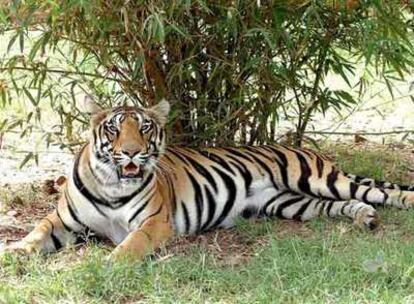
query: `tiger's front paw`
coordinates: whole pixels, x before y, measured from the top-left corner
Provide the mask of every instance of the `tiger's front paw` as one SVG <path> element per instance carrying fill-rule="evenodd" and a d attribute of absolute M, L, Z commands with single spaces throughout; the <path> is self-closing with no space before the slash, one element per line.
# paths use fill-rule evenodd
<path fill-rule="evenodd" d="M 35 242 L 30 243 L 23 240 L 17 242 L 15 242 L 11 244 L 7 245 L 0 249 L 0 256 L 4 256 L 6 254 L 11 254 L 16 255 L 14 254 L 30 255 L 40 251 L 41 248 L 40 248 L 39 244 L 33 243 Z"/>
<path fill-rule="evenodd" d="M 149 253 L 152 251 L 152 245 L 150 239 L 148 235 L 142 231 L 137 231 L 130 233 L 126 239 L 114 249 L 108 258 L 111 261 L 124 261 L 133 262 L 141 260 Z"/>
<path fill-rule="evenodd" d="M 114 263 L 115 262 L 124 260 L 124 255 L 121 253 L 114 250 L 106 257 L 106 261 L 110 263 Z"/>
<path fill-rule="evenodd" d="M 116 247 L 110 254 L 106 259 L 110 262 L 116 262 L 121 261 L 119 262 L 125 261 L 130 263 L 132 262 L 136 262 L 141 260 L 145 254 L 140 252 L 133 251 L 127 250 L 121 247 Z"/>

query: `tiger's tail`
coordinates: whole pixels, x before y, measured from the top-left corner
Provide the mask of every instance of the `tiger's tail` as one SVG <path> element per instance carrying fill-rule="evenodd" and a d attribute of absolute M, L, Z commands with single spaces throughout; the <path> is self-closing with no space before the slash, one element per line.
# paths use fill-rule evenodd
<path fill-rule="evenodd" d="M 347 173 L 344 172 L 344 175 L 356 183 L 360 185 L 366 185 L 364 186 L 374 187 L 382 189 L 392 189 L 406 191 L 414 191 L 414 184 L 412 185 L 402 185 L 397 183 L 393 183 L 385 181 L 381 181 L 371 178 L 364 177 L 353 174 Z"/>

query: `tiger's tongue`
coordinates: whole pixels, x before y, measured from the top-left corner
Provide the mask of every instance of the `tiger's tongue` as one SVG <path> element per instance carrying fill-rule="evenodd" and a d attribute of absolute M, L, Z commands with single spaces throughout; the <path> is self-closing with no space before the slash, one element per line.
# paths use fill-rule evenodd
<path fill-rule="evenodd" d="M 122 167 L 122 175 L 126 177 L 133 177 L 137 176 L 140 172 L 140 167 L 137 166 L 132 162 L 127 165 Z"/>

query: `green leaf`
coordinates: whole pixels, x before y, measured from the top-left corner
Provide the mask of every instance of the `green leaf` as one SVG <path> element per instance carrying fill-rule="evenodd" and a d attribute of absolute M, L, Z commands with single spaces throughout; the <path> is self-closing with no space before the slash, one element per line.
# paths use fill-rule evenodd
<path fill-rule="evenodd" d="M 172 30 L 181 35 L 182 37 L 187 38 L 188 38 L 188 33 L 184 30 L 172 23 L 170 23 L 169 26 Z"/>
<path fill-rule="evenodd" d="M 0 124 L 0 131 L 2 131 L 5 127 L 8 121 L 8 119 L 4 119 Z"/>
<path fill-rule="evenodd" d="M 13 129 L 18 126 L 22 126 L 23 122 L 21 119 L 18 119 L 16 120 L 10 124 L 8 126 L 7 124 L 7 129 L 5 130 L 9 131 Z"/>
<path fill-rule="evenodd" d="M 154 25 L 155 30 L 154 34 L 154 38 L 161 43 L 164 43 L 165 38 L 165 34 L 164 25 L 161 17 L 159 14 L 155 14 L 154 17 L 154 19 L 156 23 L 155 27 Z"/>
<path fill-rule="evenodd" d="M 12 36 L 12 37 L 9 41 L 7 48 L 7 52 L 11 52 L 10 51 L 14 44 L 16 40 L 19 35 L 18 31 L 16 34 Z"/>
<path fill-rule="evenodd" d="M 19 40 L 20 52 L 22 53 L 24 52 L 24 48 L 25 38 L 23 30 L 21 33 L 20 31 Z"/>
<path fill-rule="evenodd" d="M 43 45 L 43 41 L 44 37 L 43 36 L 37 40 L 33 45 L 29 53 L 29 55 L 28 57 L 30 61 L 34 61 L 33 60 L 36 55 L 38 51 L 42 46 Z"/>
<path fill-rule="evenodd" d="M 395 98 L 393 90 L 393 87 L 391 83 L 388 78 L 384 77 L 384 79 L 385 83 L 392 98 L 392 99 L 396 99 Z"/>
<path fill-rule="evenodd" d="M 335 94 L 340 97 L 341 100 L 346 101 L 343 103 L 349 105 L 353 104 L 356 104 L 357 102 L 352 95 L 345 91 L 341 90 L 337 90 L 336 92 L 335 90 Z"/>
<path fill-rule="evenodd" d="M 0 87 L 0 94 L 2 103 L 2 107 L 5 107 L 7 103 L 7 93 L 5 88 L 4 87 Z"/>
<path fill-rule="evenodd" d="M 23 90 L 26 95 L 34 106 L 37 107 L 38 105 L 38 101 L 36 101 L 30 92 L 26 87 L 23 87 Z"/>
<path fill-rule="evenodd" d="M 22 169 L 23 167 L 24 166 L 32 159 L 34 158 L 34 154 L 33 152 L 29 152 L 22 161 L 19 166 L 19 169 Z"/>

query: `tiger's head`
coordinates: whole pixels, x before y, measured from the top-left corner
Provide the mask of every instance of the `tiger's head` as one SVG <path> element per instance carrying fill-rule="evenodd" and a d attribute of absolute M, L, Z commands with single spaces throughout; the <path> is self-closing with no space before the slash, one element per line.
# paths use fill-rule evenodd
<path fill-rule="evenodd" d="M 92 129 L 91 150 L 95 157 L 99 161 L 116 170 L 118 178 L 121 182 L 139 181 L 147 174 L 154 170 L 158 160 L 164 151 L 166 142 L 165 132 L 164 128 L 167 121 L 170 108 L 169 102 L 163 100 L 152 108 L 144 108 L 128 106 L 117 107 L 107 110 L 102 109 L 90 100 L 87 104 L 88 109 L 91 114 L 91 125 Z"/>

